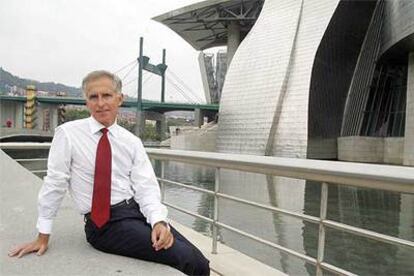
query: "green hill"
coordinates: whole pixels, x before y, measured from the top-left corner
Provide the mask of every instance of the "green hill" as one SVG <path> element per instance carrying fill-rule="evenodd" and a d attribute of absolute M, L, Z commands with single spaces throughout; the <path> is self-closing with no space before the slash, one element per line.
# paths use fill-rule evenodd
<path fill-rule="evenodd" d="M 28 85 L 35 85 L 38 90 L 52 92 L 56 93 L 57 92 L 62 92 L 62 91 L 66 92 L 68 96 L 75 97 L 81 97 L 82 93 L 80 88 L 73 87 L 58 83 L 50 82 L 40 82 L 35 80 L 25 79 L 13 75 L 9 72 L 0 67 L 0 92 L 5 93 L 9 91 L 10 87 L 16 86 L 24 89 Z"/>

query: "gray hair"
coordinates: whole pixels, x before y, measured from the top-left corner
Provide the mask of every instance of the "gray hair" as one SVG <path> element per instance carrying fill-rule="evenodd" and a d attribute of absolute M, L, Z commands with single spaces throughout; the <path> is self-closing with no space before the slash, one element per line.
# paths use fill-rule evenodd
<path fill-rule="evenodd" d="M 108 71 L 104 70 L 96 70 L 98 71 L 93 71 L 88 74 L 84 78 L 82 82 L 82 89 L 85 96 L 86 96 L 86 87 L 89 82 L 103 77 L 106 77 L 112 80 L 116 92 L 121 93 L 122 91 L 122 82 L 120 78 L 116 75 Z"/>

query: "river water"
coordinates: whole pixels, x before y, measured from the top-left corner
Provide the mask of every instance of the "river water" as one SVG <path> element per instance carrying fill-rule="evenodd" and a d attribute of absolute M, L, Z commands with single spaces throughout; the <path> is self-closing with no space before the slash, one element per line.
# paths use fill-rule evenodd
<path fill-rule="evenodd" d="M 328 219 L 371 230 L 381 233 L 414 241 L 414 195 L 396 193 L 366 189 L 329 185 L 328 194 Z M 360 275 L 414 275 L 414 249 L 386 244 L 355 236 L 337 230 L 327 229 L 326 236 L 325 263 L 326 262 Z M 220 192 L 240 197 L 249 200 L 309 215 L 319 216 L 321 183 L 315 182 L 227 170 L 220 170 Z M 226 200 L 222 198 L 219 202 L 219 220 L 229 225 L 312 257 L 317 258 L 318 226 L 298 219 Z M 220 242 L 234 248 L 290 275 L 315 275 L 315 268 L 294 257 L 289 256 L 269 247 L 225 230 L 219 230 Z M 215 169 L 174 162 L 166 162 L 165 178 L 187 184 L 214 191 Z M 210 218 L 213 216 L 213 197 L 199 192 L 166 184 L 165 201 Z M 210 224 L 200 219 L 169 209 L 171 218 L 206 235 L 211 236 Z M 38 151 L 30 153 L 8 151 L 13 158 L 47 158 L 47 151 Z M 161 163 L 156 160 L 153 164 L 157 175 L 160 175 Z"/>
<path fill-rule="evenodd" d="M 413 195 L 334 185 L 329 185 L 328 194 L 328 219 L 409 240 L 414 242 L 414 199 Z M 357 274 L 364 275 L 414 275 L 414 250 L 399 246 L 389 245 L 328 228 L 326 235 L 325 261 Z M 321 183 L 281 177 L 273 177 L 227 170 L 221 170 L 220 175 L 220 192 L 237 196 L 249 200 L 309 215 L 319 216 Z M 229 225 L 316 258 L 318 238 L 318 226 L 298 219 L 282 215 L 223 199 L 219 201 L 219 220 Z M 277 250 L 240 236 L 229 231 L 221 230 L 220 235 L 221 242 L 291 275 L 315 275 L 315 268 L 294 257 L 281 253 Z M 176 162 L 166 162 L 165 178 L 214 191 L 215 170 Z M 199 192 L 167 185 L 165 201 L 203 215 L 212 218 L 213 204 L 213 197 Z M 202 220 L 170 209 L 171 218 L 211 237 L 211 226 Z M 154 166 L 158 175 L 161 169 L 158 161 Z"/>

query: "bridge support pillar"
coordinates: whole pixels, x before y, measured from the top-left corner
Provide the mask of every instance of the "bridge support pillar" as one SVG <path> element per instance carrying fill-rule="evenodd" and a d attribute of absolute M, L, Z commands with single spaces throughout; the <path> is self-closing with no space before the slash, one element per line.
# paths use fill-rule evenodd
<path fill-rule="evenodd" d="M 57 127 L 59 122 L 58 121 L 58 106 L 56 105 L 51 105 L 50 110 L 51 108 L 50 115 L 51 116 L 50 119 L 51 129 L 53 130 Z"/>
<path fill-rule="evenodd" d="M 241 41 L 240 34 L 240 24 L 236 21 L 231 21 L 227 28 L 228 33 L 227 50 L 227 68 L 229 68 L 231 62 L 234 55 L 238 48 Z"/>
<path fill-rule="evenodd" d="M 166 134 L 167 128 L 166 119 L 164 114 L 150 111 L 145 111 L 147 112 L 142 112 L 145 119 L 146 120 L 156 121 L 156 126 L 155 124 L 157 134 L 160 139 L 163 140 L 166 138 Z"/>
<path fill-rule="evenodd" d="M 159 136 L 161 141 L 165 140 L 166 139 L 166 135 L 165 134 L 167 130 L 167 125 L 166 120 L 164 115 L 162 120 L 157 120 L 156 123 L 156 131 L 158 135 Z"/>
<path fill-rule="evenodd" d="M 38 124 L 37 128 L 44 131 L 54 131 L 54 130 L 58 125 L 58 106 L 53 104 L 41 103 L 39 104 L 38 105 L 38 109 L 37 113 L 38 117 Z"/>
<path fill-rule="evenodd" d="M 142 138 L 145 131 L 145 125 L 146 115 L 144 111 L 137 111 L 136 118 L 135 135 L 141 138 Z"/>
<path fill-rule="evenodd" d="M 199 109 L 195 109 L 194 112 L 194 126 L 201 127 L 203 125 L 204 121 L 204 117 L 203 110 Z"/>
<path fill-rule="evenodd" d="M 408 71 L 407 86 L 406 108 L 405 117 L 406 115 L 405 126 L 404 151 L 403 161 L 403 165 L 414 166 L 414 52 L 409 53 Z"/>
<path fill-rule="evenodd" d="M 14 124 L 16 128 L 23 128 L 23 121 L 24 109 L 24 105 L 22 105 L 18 104 L 15 109 L 16 109 L 15 118 L 15 124 Z"/>

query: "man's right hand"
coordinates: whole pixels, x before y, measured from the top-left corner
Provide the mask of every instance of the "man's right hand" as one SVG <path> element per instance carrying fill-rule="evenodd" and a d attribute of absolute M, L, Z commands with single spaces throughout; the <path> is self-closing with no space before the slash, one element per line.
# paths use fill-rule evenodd
<path fill-rule="evenodd" d="M 42 255 L 46 252 L 48 248 L 49 234 L 45 234 L 39 233 L 38 238 L 34 241 L 32 242 L 19 245 L 11 249 L 8 254 L 9 257 L 13 257 L 17 256 L 17 258 L 20 258 L 25 255 L 29 253 L 32 253 L 37 252 L 38 256 Z"/>

